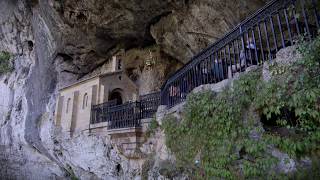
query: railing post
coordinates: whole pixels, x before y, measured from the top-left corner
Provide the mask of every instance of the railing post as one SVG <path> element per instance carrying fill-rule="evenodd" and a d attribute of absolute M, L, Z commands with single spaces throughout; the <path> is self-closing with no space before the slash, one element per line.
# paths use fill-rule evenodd
<path fill-rule="evenodd" d="M 319 28 L 320 20 L 319 13 L 318 12 L 317 5 L 315 1 L 316 0 L 312 0 L 312 3 L 316 18 L 316 22 L 317 28 Z"/>
<path fill-rule="evenodd" d="M 139 117 L 138 118 L 138 122 L 139 120 L 140 122 L 137 123 L 140 125 L 141 125 L 141 121 L 142 117 L 143 117 L 142 113 L 143 113 L 141 104 L 143 104 L 141 102 L 137 102 L 138 110 L 139 111 L 138 115 Z"/>
<path fill-rule="evenodd" d="M 141 124 L 142 115 L 141 112 L 142 114 L 141 107 L 141 102 L 136 102 L 138 103 L 139 113 L 138 122 L 139 120 L 138 125 L 139 127 L 143 126 Z"/>
<path fill-rule="evenodd" d="M 94 113 L 93 109 L 93 105 L 91 105 L 90 114 L 90 119 L 88 127 L 89 134 L 90 132 L 90 125 L 92 124 L 93 118 L 93 111 Z"/>
<path fill-rule="evenodd" d="M 239 28 L 240 33 L 241 37 L 242 50 L 240 52 L 240 65 L 242 60 L 243 61 L 244 59 L 245 66 L 245 68 L 247 68 L 247 64 L 246 60 L 247 62 L 247 57 L 245 49 L 244 37 L 242 29 L 242 25 L 240 25 Z M 241 59 L 241 53 L 244 55 L 242 57 L 243 59 Z"/>
<path fill-rule="evenodd" d="M 296 34 L 292 32 L 291 23 L 288 18 L 289 2 L 292 6 L 293 18 L 293 23 L 296 27 L 297 34 L 301 34 L 299 26 L 307 28 L 308 35 L 313 35 L 314 31 L 314 25 L 313 18 L 309 19 L 310 17 L 309 9 L 305 9 L 305 4 L 301 4 L 303 18 L 306 25 L 301 24 L 295 16 L 297 7 L 296 0 L 273 0 L 260 10 L 248 19 L 244 21 L 224 37 L 208 48 L 204 50 L 195 57 L 191 59 L 189 63 L 182 68 L 163 85 L 160 92 L 148 94 L 141 97 L 139 101 L 128 103 L 114 107 L 108 105 L 94 106 L 91 107 L 91 114 L 90 123 L 95 123 L 103 121 L 110 121 L 110 129 L 137 126 L 141 126 L 141 118 L 149 118 L 153 116 L 159 105 L 165 105 L 171 107 L 185 100 L 187 94 L 191 92 L 196 87 L 202 84 L 222 81 L 228 70 L 227 65 L 231 65 L 231 76 L 233 75 L 232 66 L 231 49 L 233 52 L 235 68 L 237 72 L 237 55 L 240 61 L 240 72 L 244 66 L 247 68 L 250 59 L 252 65 L 255 56 L 257 64 L 259 64 L 259 58 L 262 57 L 262 61 L 267 60 L 266 53 L 269 57 L 270 62 L 274 54 L 278 52 L 280 47 L 277 42 L 279 35 L 276 34 L 275 27 L 277 26 L 273 21 L 274 11 L 277 19 L 280 32 L 282 47 L 286 47 L 285 30 L 283 27 L 280 10 L 283 10 L 288 30 L 289 41 L 293 42 L 293 35 Z M 316 6 L 316 1 L 312 0 L 313 7 L 311 10 L 316 18 L 315 23 L 319 31 L 319 13 Z M 258 28 L 258 33 L 261 56 L 258 53 L 255 29 Z M 254 44 L 255 54 L 251 53 L 252 48 L 251 44 Z M 262 23 L 264 32 L 263 34 L 260 27 Z M 241 47 L 240 49 L 239 35 L 241 39 Z M 270 22 L 271 27 L 268 28 Z M 264 47 L 265 42 L 267 47 Z"/>
<path fill-rule="evenodd" d="M 160 94 L 160 103 L 161 105 L 165 105 L 163 101 L 164 97 L 163 99 L 164 91 L 165 90 L 161 89 Z"/>
<path fill-rule="evenodd" d="M 311 35 L 309 27 L 308 17 L 305 10 L 305 1 L 303 0 L 301 0 L 300 3 L 302 9 L 302 13 L 304 20 L 305 26 L 307 33 L 309 39 L 307 39 L 311 41 Z"/>

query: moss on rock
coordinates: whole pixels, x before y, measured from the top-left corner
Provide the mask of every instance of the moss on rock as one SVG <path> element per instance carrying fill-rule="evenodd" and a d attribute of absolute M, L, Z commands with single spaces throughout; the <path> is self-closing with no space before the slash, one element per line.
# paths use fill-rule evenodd
<path fill-rule="evenodd" d="M 9 52 L 2 51 L 1 53 L 0 51 L 0 75 L 8 72 L 12 71 L 12 65 L 10 64 L 10 60 L 11 56 Z"/>

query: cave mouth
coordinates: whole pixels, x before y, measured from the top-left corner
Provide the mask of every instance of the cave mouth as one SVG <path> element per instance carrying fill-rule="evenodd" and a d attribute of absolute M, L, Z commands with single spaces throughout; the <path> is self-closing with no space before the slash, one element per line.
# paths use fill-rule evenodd
<path fill-rule="evenodd" d="M 123 102 L 122 94 L 119 90 L 115 90 L 111 92 L 108 99 L 110 101 L 114 101 L 112 100 L 116 101 L 116 105 L 120 105 L 124 103 Z"/>
<path fill-rule="evenodd" d="M 270 118 L 268 119 L 266 115 L 264 114 L 262 114 L 261 119 L 262 124 L 265 131 L 273 134 L 277 134 L 281 136 L 287 136 L 291 134 L 292 134 L 292 129 L 287 128 L 287 126 L 294 127 L 296 127 L 298 124 L 298 118 L 295 114 L 295 111 L 291 109 L 287 108 L 281 108 L 279 114 L 273 113 L 272 113 Z M 281 120 L 286 121 L 286 124 L 280 123 L 282 122 L 278 120 Z"/>
<path fill-rule="evenodd" d="M 144 34 L 144 39 L 142 43 L 143 44 L 142 48 L 150 46 L 157 44 L 155 39 L 153 37 L 151 33 L 151 26 L 155 25 L 157 23 L 164 17 L 166 17 L 170 15 L 171 13 L 172 15 L 172 11 L 166 11 L 162 13 L 155 16 L 151 18 L 149 22 L 147 22 Z"/>

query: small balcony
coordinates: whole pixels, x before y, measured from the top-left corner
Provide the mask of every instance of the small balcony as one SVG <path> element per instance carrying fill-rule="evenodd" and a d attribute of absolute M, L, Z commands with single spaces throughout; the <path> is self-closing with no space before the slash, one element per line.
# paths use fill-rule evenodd
<path fill-rule="evenodd" d="M 153 93 L 146 95 L 140 96 L 139 101 L 135 102 L 129 102 L 120 105 L 116 105 L 116 101 L 109 101 L 105 103 L 97 105 L 92 106 L 91 113 L 90 127 L 94 127 L 102 126 L 107 127 L 107 130 L 121 129 L 126 128 L 141 128 L 141 120 L 144 119 L 152 118 L 156 112 L 158 107 L 160 103 L 160 92 L 155 92 L 157 93 Z"/>
<path fill-rule="evenodd" d="M 90 134 L 103 135 L 103 136 L 108 135 L 112 141 L 116 144 L 119 150 L 122 154 L 128 158 L 139 158 L 144 155 L 142 155 L 139 149 L 144 140 L 143 134 L 146 128 L 145 124 L 154 116 L 160 103 L 160 93 L 156 93 L 148 94 L 149 95 L 140 96 L 139 101 L 135 102 L 128 102 L 124 104 L 118 105 L 116 101 L 111 101 L 101 104 L 92 106 L 91 113 L 90 129 L 89 127 Z"/>

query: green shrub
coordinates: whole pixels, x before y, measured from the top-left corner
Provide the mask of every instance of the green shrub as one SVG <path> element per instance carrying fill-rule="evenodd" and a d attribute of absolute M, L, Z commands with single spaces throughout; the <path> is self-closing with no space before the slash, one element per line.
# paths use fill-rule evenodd
<path fill-rule="evenodd" d="M 307 153 L 311 153 L 318 150 L 317 144 L 319 144 L 320 132 L 320 69 L 320 37 L 311 42 L 304 42 L 298 46 L 298 50 L 302 55 L 303 58 L 299 61 L 285 70 L 282 74 L 278 74 L 270 83 L 261 83 L 259 90 L 259 96 L 256 97 L 254 103 L 257 109 L 266 116 L 268 120 L 277 117 L 278 126 L 285 127 L 295 132 L 298 136 L 286 138 L 273 138 L 274 143 L 278 144 L 281 149 L 293 156 L 298 156 Z M 294 119 L 290 118 L 286 118 L 282 115 L 284 110 L 294 112 Z M 276 64 L 276 68 L 280 68 Z"/>
<path fill-rule="evenodd" d="M 0 53 L 0 75 L 8 72 L 12 71 L 12 66 L 10 64 L 10 53 L 3 51 L 1 52 Z"/>
<path fill-rule="evenodd" d="M 155 118 L 153 118 L 150 123 L 146 132 L 146 137 L 149 137 L 154 134 L 156 130 L 159 126 L 159 125 Z"/>
<path fill-rule="evenodd" d="M 159 173 L 163 176 L 169 179 L 175 179 L 173 178 L 181 174 L 182 173 L 180 169 L 173 163 L 167 160 L 163 161 L 162 160 L 159 164 Z"/>
<path fill-rule="evenodd" d="M 302 155 L 309 155 L 319 151 L 320 139 L 320 59 L 320 37 L 311 42 L 301 44 L 298 49 L 302 53 L 303 57 L 300 61 L 286 68 L 276 64 L 272 65 L 273 77 L 270 82 L 261 81 L 261 69 L 240 76 L 239 80 L 234 81 L 233 88 L 227 88 L 222 93 L 216 94 L 209 92 L 194 94 L 188 97 L 183 120 L 179 122 L 170 116 L 164 121 L 163 128 L 165 132 L 167 145 L 177 158 L 178 164 L 183 166 L 191 172 L 190 176 L 200 179 L 204 178 L 208 179 L 217 178 L 236 179 L 240 177 L 245 178 L 256 178 L 266 176 L 271 178 L 276 175 L 271 173 L 270 169 L 278 162 L 268 151 L 268 147 L 275 146 L 287 153 L 293 158 L 298 158 Z M 284 136 L 270 132 L 264 133 L 258 141 L 250 138 L 250 133 L 257 129 L 254 114 L 266 117 L 267 121 L 275 120 L 278 127 L 286 128 L 294 133 Z M 286 118 L 286 111 L 293 112 L 295 122 L 291 122 L 292 118 Z M 194 165 L 195 157 L 200 153 L 200 163 L 198 167 Z"/>
<path fill-rule="evenodd" d="M 188 98 L 186 107 L 184 121 L 178 122 L 171 118 L 165 121 L 164 126 L 166 137 L 166 143 L 171 150 L 176 156 L 181 165 L 186 164 L 194 164 L 195 156 L 200 153 L 201 154 L 200 167 L 190 166 L 195 177 L 200 178 L 224 178 L 231 179 L 237 177 L 237 171 L 233 166 L 234 162 L 240 158 L 236 150 L 245 149 L 250 157 L 254 158 L 256 162 L 252 163 L 249 159 L 242 159 L 244 166 L 244 170 L 245 176 L 259 176 L 274 163 L 273 157 L 262 157 L 263 153 L 266 148 L 267 143 L 263 141 L 256 142 L 248 138 L 250 130 L 254 127 L 245 124 L 243 117 L 244 110 L 249 107 L 256 93 L 255 88 L 259 78 L 260 71 L 258 70 L 240 78 L 240 80 L 235 82 L 233 90 L 229 88 L 219 94 L 214 94 L 211 92 L 207 92 L 199 94 L 193 94 Z"/>
<path fill-rule="evenodd" d="M 312 161 L 311 167 L 305 167 L 299 170 L 293 174 L 292 174 L 290 178 L 293 179 L 299 180 L 312 179 L 320 179 L 320 170 L 319 172 L 320 166 L 320 161 L 319 156 L 311 159 Z"/>

